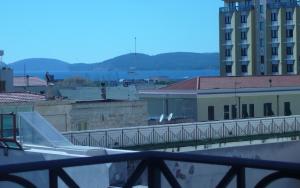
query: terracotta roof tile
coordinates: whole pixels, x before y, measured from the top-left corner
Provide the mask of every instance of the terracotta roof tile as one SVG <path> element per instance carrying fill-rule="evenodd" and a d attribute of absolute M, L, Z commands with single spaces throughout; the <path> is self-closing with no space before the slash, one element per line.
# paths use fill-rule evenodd
<path fill-rule="evenodd" d="M 37 77 L 29 77 L 29 84 L 28 86 L 47 86 L 47 82 L 46 81 L 41 79 Z M 23 86 L 23 87 L 27 86 L 27 79 L 26 77 L 14 77 L 13 82 L 15 87 L 16 86 Z"/>
<path fill-rule="evenodd" d="M 26 93 L 0 93 L 0 103 L 9 103 L 24 102 L 28 102 L 41 101 L 46 99 L 45 96 L 41 95 Z"/>
<path fill-rule="evenodd" d="M 216 89 L 222 89 L 245 88 L 255 88 L 278 87 L 295 87 L 300 86 L 300 75 L 291 75 L 289 76 L 266 76 L 232 77 L 197 77 L 192 79 L 179 82 L 165 87 L 159 90 L 195 90 Z"/>

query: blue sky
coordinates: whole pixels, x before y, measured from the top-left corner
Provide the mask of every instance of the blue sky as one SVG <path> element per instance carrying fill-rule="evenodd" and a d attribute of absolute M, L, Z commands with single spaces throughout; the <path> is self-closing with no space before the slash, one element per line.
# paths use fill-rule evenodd
<path fill-rule="evenodd" d="M 46 1 L 34 0 L 9 0 L 0 2 L 1 9 L 0 14 L 1 21 L 0 32 L 0 49 L 5 49 L 4 61 L 10 63 L 22 59 L 35 57 L 56 58 L 72 63 L 76 63 L 80 62 L 89 63 L 99 62 L 103 60 L 127 53 L 134 52 L 134 37 L 137 37 L 137 52 L 152 55 L 168 52 L 218 52 L 218 9 L 222 4 L 222 0 L 104 0 L 50 0 Z"/>

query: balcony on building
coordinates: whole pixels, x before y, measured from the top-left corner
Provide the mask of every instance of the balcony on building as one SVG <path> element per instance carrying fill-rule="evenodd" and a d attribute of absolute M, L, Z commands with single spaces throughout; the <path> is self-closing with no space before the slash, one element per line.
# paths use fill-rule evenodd
<path fill-rule="evenodd" d="M 270 28 L 271 26 L 274 30 L 275 28 L 278 29 L 279 27 L 279 23 L 276 19 L 276 21 L 271 21 L 271 23 Z"/>
<path fill-rule="evenodd" d="M 294 21 L 292 20 L 286 20 L 286 25 L 289 26 L 294 26 Z"/>
<path fill-rule="evenodd" d="M 225 57 L 224 61 L 226 65 L 232 65 L 233 64 L 233 60 L 231 55 L 230 57 Z"/>
<path fill-rule="evenodd" d="M 294 67 L 294 63 L 295 63 L 294 59 L 287 59 L 286 62 L 287 70 L 287 74 L 295 74 Z"/>
<path fill-rule="evenodd" d="M 291 43 L 289 44 L 294 43 L 294 41 L 293 37 L 287 37 L 286 39 L 286 43 Z"/>
<path fill-rule="evenodd" d="M 269 2 L 267 3 L 267 7 L 271 9 L 289 8 L 293 8 L 299 6 L 300 6 L 300 1 L 298 0 L 293 0 L 295 1 L 279 2 Z"/>
<path fill-rule="evenodd" d="M 240 44 L 242 45 L 240 46 L 244 46 L 248 47 L 249 43 L 248 40 L 241 40 Z"/>
<path fill-rule="evenodd" d="M 278 44 L 279 43 L 279 39 L 277 38 L 272 38 L 271 41 L 272 44 Z"/>
<path fill-rule="evenodd" d="M 251 4 L 240 4 L 232 6 L 232 5 L 225 6 L 220 8 L 219 11 L 222 13 L 230 12 L 241 11 L 249 11 L 254 9 L 255 7 L 253 3 L 249 3 Z"/>
<path fill-rule="evenodd" d="M 233 28 L 231 24 L 225 24 L 225 27 L 222 29 L 229 31 L 227 30 L 232 31 L 233 29 Z"/>
<path fill-rule="evenodd" d="M 232 40 L 225 40 L 225 43 L 222 45 L 227 46 L 233 46 L 233 44 Z"/>
<path fill-rule="evenodd" d="M 289 61 L 295 62 L 294 61 L 294 56 L 292 55 L 287 55 L 287 56 L 286 60 Z"/>
<path fill-rule="evenodd" d="M 241 65 L 248 65 L 249 63 L 249 57 L 247 56 L 242 56 L 240 60 Z"/>
<path fill-rule="evenodd" d="M 272 62 L 278 63 L 279 59 L 279 56 L 277 55 L 272 55 L 271 60 L 273 65 L 274 63 Z"/>

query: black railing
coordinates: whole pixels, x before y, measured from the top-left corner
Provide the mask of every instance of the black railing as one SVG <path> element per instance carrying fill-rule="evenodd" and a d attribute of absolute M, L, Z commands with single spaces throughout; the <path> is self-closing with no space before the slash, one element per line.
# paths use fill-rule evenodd
<path fill-rule="evenodd" d="M 15 173 L 48 170 L 49 185 L 44 185 L 53 188 L 58 187 L 58 177 L 68 186 L 73 188 L 80 187 L 70 175 L 65 172 L 64 168 L 100 164 L 133 161 L 140 161 L 140 162 L 132 173 L 122 187 L 131 187 L 135 185 L 138 179 L 142 176 L 143 172 L 147 169 L 148 183 L 148 187 L 153 188 L 157 188 L 161 187 L 161 174 L 163 174 L 169 184 L 173 187 L 182 187 L 166 163 L 166 161 L 170 161 L 206 164 L 231 167 L 219 182 L 216 182 L 216 187 L 225 187 L 230 184 L 232 180 L 236 177 L 236 187 L 243 188 L 247 186 L 247 173 L 246 169 L 269 170 L 270 173 L 261 177 L 255 187 L 265 187 L 276 180 L 284 178 L 291 178 L 300 180 L 300 164 L 296 163 L 279 162 L 247 159 L 227 157 L 200 155 L 185 153 L 148 152 L 138 152 L 134 153 L 128 153 L 102 156 L 78 158 L 26 163 L 6 165 L 0 166 L 0 181 L 7 181 L 16 183 L 24 187 L 35 188 L 34 182 L 31 182 L 25 178 L 17 175 Z M 193 181 L 201 187 L 201 182 Z M 101 184 L 100 179 L 98 184 Z"/>

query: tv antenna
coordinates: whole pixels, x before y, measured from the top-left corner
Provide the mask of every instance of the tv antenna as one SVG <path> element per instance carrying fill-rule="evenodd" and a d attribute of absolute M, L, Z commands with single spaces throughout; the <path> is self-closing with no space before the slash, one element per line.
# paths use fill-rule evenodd
<path fill-rule="evenodd" d="M 169 120 L 167 121 L 171 121 L 172 117 L 173 117 L 173 113 L 170 113 L 167 119 Z"/>
<path fill-rule="evenodd" d="M 2 60 L 4 54 L 4 50 L 0 50 L 0 62 L 3 63 Z"/>
<path fill-rule="evenodd" d="M 159 121 L 159 123 L 163 123 L 162 122 L 164 118 L 164 114 L 161 114 Z"/>

